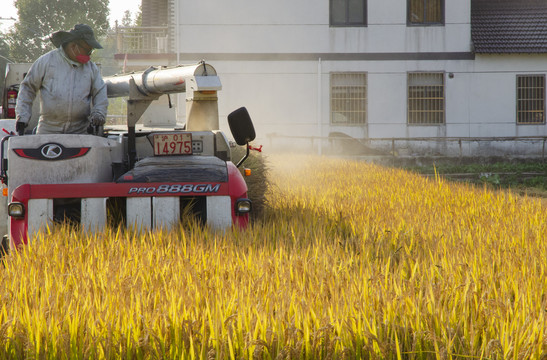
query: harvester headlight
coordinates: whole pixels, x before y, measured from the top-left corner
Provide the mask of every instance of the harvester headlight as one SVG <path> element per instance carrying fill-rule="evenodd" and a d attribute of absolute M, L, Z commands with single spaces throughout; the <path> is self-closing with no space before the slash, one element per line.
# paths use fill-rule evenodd
<path fill-rule="evenodd" d="M 243 199 L 239 199 L 236 201 L 235 210 L 237 215 L 242 215 L 250 212 L 252 208 L 252 204 L 250 199 L 242 198 Z"/>
<path fill-rule="evenodd" d="M 8 215 L 15 218 L 24 218 L 25 214 L 25 208 L 23 204 L 18 202 L 13 202 L 8 205 Z"/>

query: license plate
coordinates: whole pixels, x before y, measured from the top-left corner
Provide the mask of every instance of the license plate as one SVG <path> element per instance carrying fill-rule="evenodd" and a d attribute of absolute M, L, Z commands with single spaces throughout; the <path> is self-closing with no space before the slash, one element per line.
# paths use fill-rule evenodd
<path fill-rule="evenodd" d="M 187 155 L 192 154 L 192 133 L 170 133 L 168 134 L 154 134 L 153 140 L 154 144 L 154 155 Z"/>

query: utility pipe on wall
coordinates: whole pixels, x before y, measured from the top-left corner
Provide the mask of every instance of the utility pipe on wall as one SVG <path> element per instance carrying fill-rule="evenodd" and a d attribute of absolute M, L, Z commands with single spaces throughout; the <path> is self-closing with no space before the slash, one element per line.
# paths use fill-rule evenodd
<path fill-rule="evenodd" d="M 319 57 L 318 62 L 317 78 L 318 82 L 317 90 L 318 94 L 317 93 L 318 98 L 317 103 L 317 123 L 319 134 L 318 155 L 322 155 L 322 142 L 321 138 L 323 134 L 322 133 L 322 61 Z"/>

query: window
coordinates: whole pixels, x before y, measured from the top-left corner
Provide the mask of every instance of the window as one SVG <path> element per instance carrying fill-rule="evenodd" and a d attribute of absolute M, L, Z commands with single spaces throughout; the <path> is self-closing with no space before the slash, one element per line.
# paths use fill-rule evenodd
<path fill-rule="evenodd" d="M 366 20 L 367 0 L 330 0 L 330 26 L 337 26 L 346 27 L 355 26 L 366 26 L 367 22 Z"/>
<path fill-rule="evenodd" d="M 444 0 L 408 0 L 408 24 L 413 25 L 435 25 L 444 24 Z"/>
<path fill-rule="evenodd" d="M 408 88 L 408 124 L 428 125 L 445 124 L 445 109 L 444 86 L 444 73 L 409 73 L 407 78 Z"/>
<path fill-rule="evenodd" d="M 545 75 L 517 75 L 517 124 L 543 124 L 545 121 Z"/>
<path fill-rule="evenodd" d="M 367 115 L 367 73 L 331 73 L 330 79 L 331 87 L 331 124 L 352 125 L 365 124 Z"/>

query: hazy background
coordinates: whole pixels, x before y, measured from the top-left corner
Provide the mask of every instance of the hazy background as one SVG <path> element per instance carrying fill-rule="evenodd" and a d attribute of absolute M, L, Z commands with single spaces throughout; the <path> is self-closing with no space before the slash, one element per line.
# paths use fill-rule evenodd
<path fill-rule="evenodd" d="M 140 0 L 109 0 L 109 7 L 110 10 L 109 21 L 110 26 L 113 27 L 116 20 L 121 21 L 126 10 L 130 11 L 133 17 L 139 9 L 141 2 Z M 17 11 L 14 5 L 15 0 L 0 0 L 2 11 L 0 15 L 0 31 L 6 31 L 14 24 L 14 20 L 5 20 L 5 18 L 13 18 L 17 19 Z M 55 29 L 51 31 L 64 30 L 70 30 L 68 29 Z M 77 7 L 78 1 L 74 0 L 74 3 Z"/>

